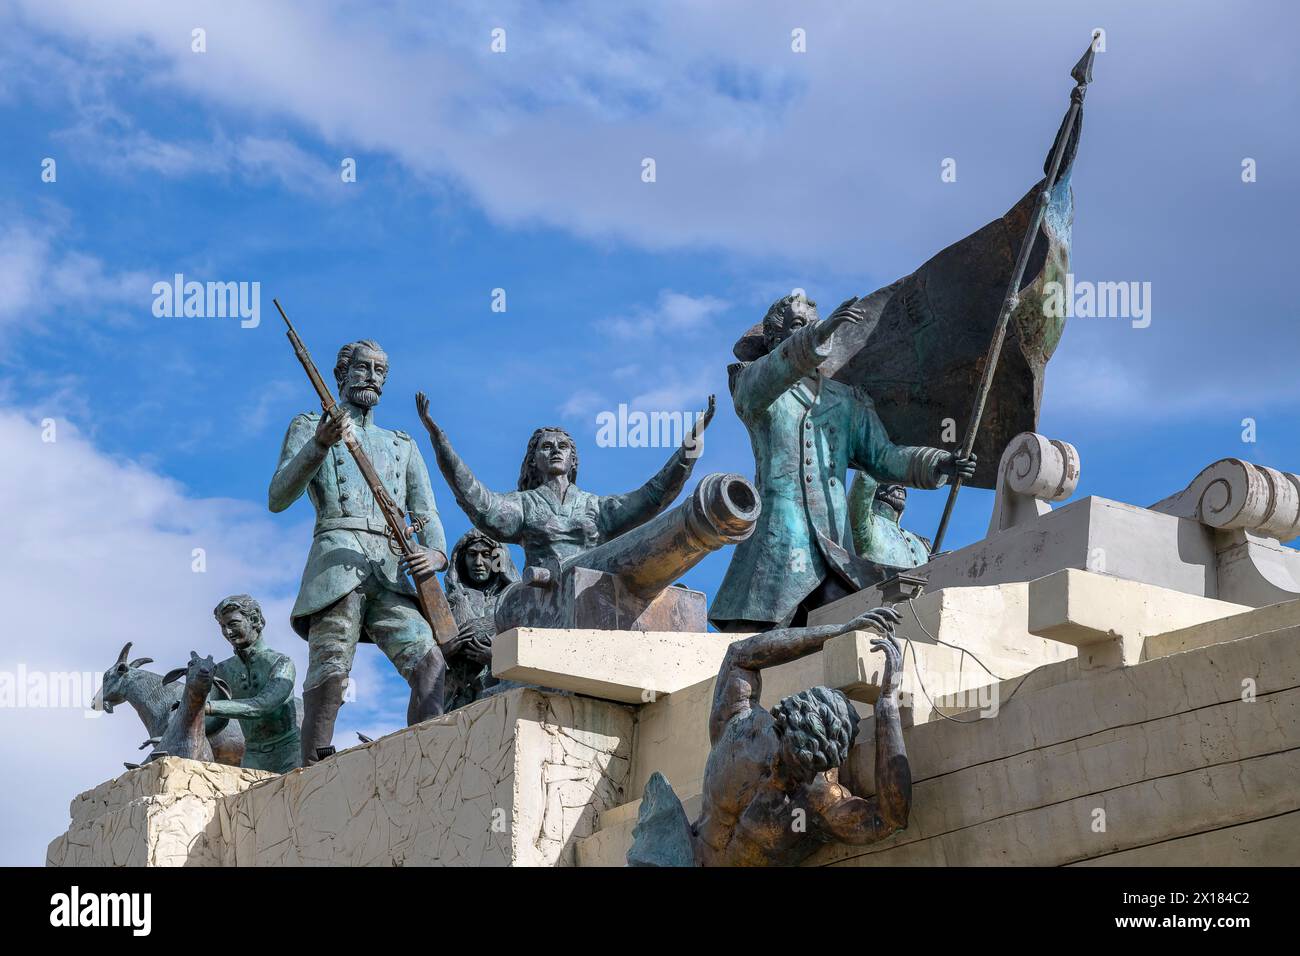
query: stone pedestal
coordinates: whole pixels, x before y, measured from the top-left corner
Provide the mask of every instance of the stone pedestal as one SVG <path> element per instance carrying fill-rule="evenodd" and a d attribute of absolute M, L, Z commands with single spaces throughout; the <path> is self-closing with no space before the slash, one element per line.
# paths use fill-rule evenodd
<path fill-rule="evenodd" d="M 827 847 L 809 861 L 813 865 L 1300 863 L 1300 601 L 1260 609 L 1068 568 L 1033 581 L 938 589 L 902 606 L 904 731 L 915 790 L 909 829 L 871 847 Z M 646 781 L 655 770 L 668 777 L 692 819 L 699 814 L 715 673 L 728 644 L 744 635 L 521 629 L 499 636 L 494 667 L 503 676 L 528 677 L 555 690 L 517 688 L 282 776 L 169 758 L 128 773 L 73 800 L 69 830 L 50 844 L 49 865 L 338 866 L 449 865 L 623 865 Z M 845 691 L 865 718 L 840 778 L 857 794 L 873 792 L 874 731 L 871 705 L 878 693 L 881 659 L 865 631 L 835 637 L 818 653 L 763 672 L 762 705 L 820 683 Z"/>
<path fill-rule="evenodd" d="M 593 832 L 598 812 L 626 802 L 634 723 L 632 710 L 608 701 L 515 688 L 444 716 L 342 752 L 314 766 L 281 776 L 172 757 L 129 772 L 73 800 L 71 829 L 50 844 L 48 865 L 264 866 L 269 865 L 571 865 L 576 840 Z"/>
<path fill-rule="evenodd" d="M 46 866 L 214 866 L 224 862 L 225 846 L 217 813 L 221 800 L 275 776 L 269 772 L 232 768 L 224 765 L 167 757 L 150 763 L 75 797 L 70 806 L 71 823 L 67 832 L 49 844 Z"/>

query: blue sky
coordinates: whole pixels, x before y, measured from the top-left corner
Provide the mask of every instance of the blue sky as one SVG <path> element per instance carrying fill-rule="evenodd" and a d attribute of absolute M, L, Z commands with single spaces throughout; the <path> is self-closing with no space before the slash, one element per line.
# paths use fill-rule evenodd
<path fill-rule="evenodd" d="M 1287 2 L 1038 4 L 900 3 L 196 3 L 12 1 L 0 5 L 0 404 L 15 528 L 0 569 L 15 621 L 0 649 L 0 666 L 102 672 L 127 639 L 167 670 L 190 649 L 224 650 L 209 612 L 220 596 L 247 589 L 265 602 L 272 643 L 306 660 L 286 621 L 310 535 L 310 506 L 270 516 L 265 491 L 288 419 L 315 403 L 269 303 L 279 296 L 324 369 L 345 340 L 376 337 L 391 354 L 380 422 L 415 434 L 432 462 L 411 398 L 421 388 L 463 456 L 493 488 L 512 488 L 528 433 L 543 423 L 568 426 L 581 447 L 581 486 L 602 493 L 632 489 L 659 467 L 669 450 L 596 448 L 596 415 L 623 402 L 648 411 L 698 410 L 712 391 L 720 402 L 699 470 L 753 473 L 748 441 L 728 402 L 725 370 L 733 340 L 779 295 L 801 286 L 826 307 L 886 284 L 1004 211 L 1034 182 L 1069 96 L 1068 72 L 1096 26 L 1106 29 L 1073 180 L 1076 204 L 1072 266 L 1077 279 L 1152 283 L 1152 324 L 1139 330 L 1123 319 L 1072 319 L 1049 370 L 1040 432 L 1075 443 L 1083 459 L 1079 491 L 1146 505 L 1184 487 L 1203 466 L 1228 455 L 1300 472 L 1291 241 L 1298 204 L 1296 12 Z M 90 721 L 76 711 L 0 711 L 0 745 L 25 777 L 2 798 L 0 860 L 33 863 L 66 823 L 66 800 L 113 774 L 143 736 L 130 712 Z M 261 282 L 262 324 L 153 316 L 151 285 L 178 272 L 196 280 Z M 339 739 L 398 727 L 406 689 L 371 646 L 357 658 L 362 696 L 341 713 Z M 983 535 L 992 494 L 963 492 L 947 543 L 958 547 Z M 943 496 L 914 491 L 904 523 L 932 536 Z M 685 581 L 712 594 L 726 568 L 726 552 L 704 561 Z M 468 528 L 443 482 L 434 479 L 449 540 Z M 1258 182 L 1241 182 L 1242 159 L 1257 161 Z M 492 312 L 492 289 L 506 289 L 507 312 Z M 44 418 L 56 420 L 58 441 L 40 441 Z M 807 53 L 791 52 L 794 28 L 806 30 Z M 507 30 L 504 54 L 488 48 L 496 27 Z M 641 181 L 643 158 L 656 159 L 656 182 Z M 955 158 L 957 181 L 941 181 L 940 163 Z M 356 183 L 340 179 L 343 159 L 356 160 Z M 206 30 L 206 53 L 192 51 L 192 29 Z M 1242 442 L 1242 419 L 1256 420 L 1256 442 Z M 57 161 L 57 181 L 41 181 L 44 158 Z M 191 571 L 194 547 L 205 549 L 207 571 Z"/>

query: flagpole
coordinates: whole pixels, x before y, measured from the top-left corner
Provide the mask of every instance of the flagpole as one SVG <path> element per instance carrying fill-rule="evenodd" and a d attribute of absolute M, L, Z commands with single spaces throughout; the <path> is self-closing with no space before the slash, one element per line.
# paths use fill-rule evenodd
<path fill-rule="evenodd" d="M 989 350 L 985 358 L 982 376 L 959 456 L 963 458 L 970 458 L 999 360 L 1009 320 L 1019 303 L 1018 291 L 1053 188 L 1056 184 L 1062 159 L 1076 123 L 1087 87 L 1091 81 L 1097 35 L 1094 36 L 1087 50 L 1070 73 L 1077 83 L 1071 94 L 1071 104 L 1063 122 L 1050 163 L 1031 216 L 995 326 Z M 954 474 L 941 519 L 931 550 L 931 556 L 939 553 L 963 480 Z"/>

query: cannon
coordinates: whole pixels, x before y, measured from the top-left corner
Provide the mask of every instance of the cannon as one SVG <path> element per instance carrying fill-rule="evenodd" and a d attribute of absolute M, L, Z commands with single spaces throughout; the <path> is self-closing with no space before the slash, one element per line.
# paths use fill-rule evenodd
<path fill-rule="evenodd" d="M 704 594 L 675 584 L 677 578 L 724 545 L 739 543 L 752 534 L 762 503 L 752 482 L 736 474 L 715 473 L 705 476 L 683 504 L 610 541 L 560 562 L 526 567 L 520 580 L 506 589 L 497 607 L 495 623 L 498 633 L 517 627 L 658 631 L 707 631 L 707 602 Z"/>

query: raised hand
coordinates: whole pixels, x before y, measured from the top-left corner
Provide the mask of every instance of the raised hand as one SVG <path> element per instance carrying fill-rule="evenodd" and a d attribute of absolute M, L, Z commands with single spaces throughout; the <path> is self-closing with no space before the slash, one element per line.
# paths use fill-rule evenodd
<path fill-rule="evenodd" d="M 855 618 L 846 625 L 845 633 L 857 630 L 874 630 L 883 635 L 892 636 L 895 628 L 901 621 L 901 614 L 894 607 L 878 607 L 862 614 Z"/>
<path fill-rule="evenodd" d="M 838 306 L 827 319 L 817 325 L 819 341 L 823 343 L 841 326 L 845 324 L 856 324 L 864 318 L 866 298 L 850 297 Z"/>
<path fill-rule="evenodd" d="M 687 450 L 691 457 L 698 457 L 702 449 L 702 440 L 703 434 L 712 420 L 716 409 L 716 395 L 710 394 L 708 398 L 707 407 L 701 414 L 691 431 L 686 437 L 682 446 Z"/>
<path fill-rule="evenodd" d="M 436 438 L 441 436 L 442 432 L 440 428 L 434 421 L 429 412 L 429 401 L 425 393 L 421 391 L 417 392 L 416 399 L 417 410 L 421 421 L 432 438 Z"/>
<path fill-rule="evenodd" d="M 885 654 L 885 663 L 881 679 L 881 697 L 897 699 L 901 686 L 903 667 L 902 648 L 898 638 L 891 630 L 888 635 L 871 639 L 872 650 L 879 650 Z"/>

